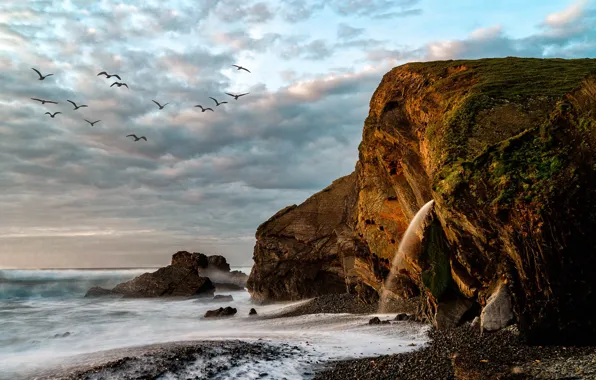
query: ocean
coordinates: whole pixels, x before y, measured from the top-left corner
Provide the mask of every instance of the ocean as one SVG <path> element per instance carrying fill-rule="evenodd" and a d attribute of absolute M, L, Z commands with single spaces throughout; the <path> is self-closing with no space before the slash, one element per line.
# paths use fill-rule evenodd
<path fill-rule="evenodd" d="M 270 378 L 300 379 L 309 378 L 311 363 L 323 363 L 331 360 L 402 352 L 412 349 L 408 343 L 423 344 L 426 338 L 423 329 L 416 327 L 391 328 L 367 325 L 371 316 L 344 314 L 321 314 L 272 319 L 252 318 L 248 316 L 250 308 L 256 308 L 260 316 L 267 316 L 300 303 L 285 303 L 263 306 L 253 305 L 247 291 L 228 291 L 220 293 L 233 295 L 234 301 L 225 304 L 193 299 L 176 300 L 146 299 L 84 298 L 86 291 L 95 285 L 108 288 L 155 269 L 142 269 L 0 270 L 0 379 L 27 379 L 46 374 L 57 368 L 64 369 L 97 358 L 109 351 L 169 342 L 221 340 L 265 341 L 272 344 L 298 344 L 304 351 L 296 357 L 281 356 L 267 364 L 247 362 L 238 364 L 247 378 L 257 378 L 266 372 Z M 239 309 L 233 318 L 210 320 L 203 319 L 205 311 L 229 305 Z M 218 374 L 218 379 L 236 378 L 232 372 Z M 198 366 L 195 375 L 207 378 Z M 231 268 L 249 273 L 251 268 Z"/>

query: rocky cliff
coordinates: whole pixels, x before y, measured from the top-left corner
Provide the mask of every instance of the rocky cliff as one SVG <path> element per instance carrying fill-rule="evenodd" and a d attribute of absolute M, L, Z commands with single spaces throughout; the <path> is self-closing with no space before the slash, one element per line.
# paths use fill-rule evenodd
<path fill-rule="evenodd" d="M 596 226 L 596 124 L 596 79 L 596 60 L 582 60 L 504 58 L 492 59 L 410 63 L 393 69 L 385 75 L 371 100 L 355 173 L 339 180 L 301 205 L 286 208 L 258 228 L 254 257 L 255 263 L 247 286 L 257 299 L 293 299 L 348 290 L 372 301 L 382 289 L 403 234 L 416 212 L 431 199 L 435 202 L 420 232 L 421 242 L 389 290 L 399 297 L 422 295 L 420 312 L 435 322 L 446 319 L 440 314 L 457 312 L 456 320 L 469 309 L 482 317 L 486 329 L 497 329 L 516 319 L 524 336 L 535 342 L 558 341 L 575 342 L 594 341 L 596 330 L 590 311 L 596 299 L 591 271 L 596 261 L 596 234 L 590 233 Z"/>

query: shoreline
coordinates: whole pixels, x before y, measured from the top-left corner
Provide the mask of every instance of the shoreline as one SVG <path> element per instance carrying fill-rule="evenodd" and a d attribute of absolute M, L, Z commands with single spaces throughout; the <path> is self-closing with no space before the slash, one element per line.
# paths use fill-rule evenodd
<path fill-rule="evenodd" d="M 513 325 L 496 332 L 480 334 L 479 329 L 467 322 L 458 327 L 446 330 L 428 329 L 429 342 L 419 349 L 404 353 L 367 358 L 338 361 L 329 364 L 315 375 L 314 380 L 333 380 L 356 379 L 376 380 L 459 379 L 596 379 L 596 346 L 575 347 L 553 346 L 530 346 L 523 343 L 518 333 L 517 326 Z"/>

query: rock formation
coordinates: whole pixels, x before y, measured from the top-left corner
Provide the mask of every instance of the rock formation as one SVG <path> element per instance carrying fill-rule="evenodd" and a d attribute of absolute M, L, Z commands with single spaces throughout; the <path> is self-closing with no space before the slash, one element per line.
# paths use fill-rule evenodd
<path fill-rule="evenodd" d="M 179 251 L 172 256 L 171 264 L 152 273 L 145 273 L 129 281 L 120 284 L 110 290 L 97 287 L 90 288 L 85 297 L 113 296 L 136 297 L 189 297 L 193 296 L 212 297 L 216 288 L 225 288 L 235 290 L 242 290 L 246 284 L 248 276 L 240 271 L 230 271 L 230 267 L 225 258 L 218 255 L 208 256 L 201 253 L 192 253 L 185 251 Z"/>
<path fill-rule="evenodd" d="M 371 100 L 355 173 L 340 179 L 300 205 L 283 209 L 257 229 L 253 269 L 247 285 L 256 300 L 304 298 L 326 293 L 357 292 L 362 298 L 373 300 L 381 290 L 402 235 L 416 212 L 432 198 L 435 202 L 422 231 L 422 241 L 407 268 L 400 272 L 392 291 L 403 298 L 423 294 L 420 312 L 435 322 L 442 308 L 455 311 L 439 321 L 451 323 L 458 318 L 475 317 L 464 310 L 464 298 L 483 308 L 498 288 L 501 293 L 493 297 L 502 301 L 504 292 L 510 297 L 511 312 L 525 337 L 535 342 L 571 342 L 594 341 L 596 328 L 591 312 L 596 296 L 591 268 L 596 264 L 596 234 L 589 233 L 596 227 L 596 119 L 596 79 L 596 60 L 526 59 L 510 58 L 412 63 L 395 68 L 385 75 Z"/>
<path fill-rule="evenodd" d="M 230 266 L 227 262 L 226 258 L 220 255 L 214 255 L 208 256 L 202 253 L 192 253 L 185 251 L 180 251 L 172 256 L 172 265 L 177 264 L 193 267 L 198 273 L 201 276 L 209 278 L 218 290 L 244 290 L 248 279 L 247 275 L 239 271 L 230 271 Z"/>
<path fill-rule="evenodd" d="M 367 264 L 360 264 L 361 260 L 371 260 L 366 250 L 354 236 L 354 222 L 352 218 L 356 210 L 356 175 L 352 174 L 339 179 L 321 192 L 311 197 L 299 206 L 294 205 L 281 210 L 257 229 L 257 241 L 253 258 L 255 262 L 247 285 L 254 301 L 277 300 L 291 300 L 333 293 L 345 293 L 348 288 L 354 288 L 364 279 L 368 277 L 375 281 L 374 275 L 369 273 L 358 275 L 354 268 L 359 265 L 368 272 L 371 266 Z"/>

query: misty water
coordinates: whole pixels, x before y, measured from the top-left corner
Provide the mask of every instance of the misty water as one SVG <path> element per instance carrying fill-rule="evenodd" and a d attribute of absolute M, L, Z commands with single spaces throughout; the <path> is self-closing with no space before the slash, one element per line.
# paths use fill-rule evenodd
<path fill-rule="evenodd" d="M 389 326 L 370 326 L 367 321 L 374 315 L 320 314 L 286 318 L 266 319 L 260 318 L 294 306 L 299 303 L 286 303 L 263 306 L 253 305 L 247 291 L 229 291 L 215 294 L 231 294 L 235 301 L 223 303 L 193 299 L 174 300 L 152 299 L 84 298 L 86 291 L 93 286 L 111 287 L 153 269 L 127 269 L 123 270 L 0 270 L 0 379 L 29 378 L 55 368 L 65 368 L 80 364 L 109 350 L 132 348 L 151 344 L 181 341 L 235 339 L 250 341 L 262 340 L 272 344 L 297 344 L 304 350 L 300 357 L 280 358 L 253 372 L 256 378 L 264 370 L 273 378 L 302 379 L 309 363 L 323 363 L 330 360 L 396 353 L 414 349 L 409 344 L 413 342 L 419 346 L 425 342 L 424 328 L 408 323 L 393 324 Z M 203 318 L 205 311 L 228 305 L 239 309 L 233 318 L 211 320 Z M 259 318 L 247 316 L 251 307 L 257 308 Z M 235 377 L 231 374 L 221 374 L 220 379 Z M 231 268 L 248 273 L 251 268 Z M 383 318 L 393 318 L 388 314 L 374 314 Z M 244 366 L 257 366 L 257 363 L 246 362 Z"/>

